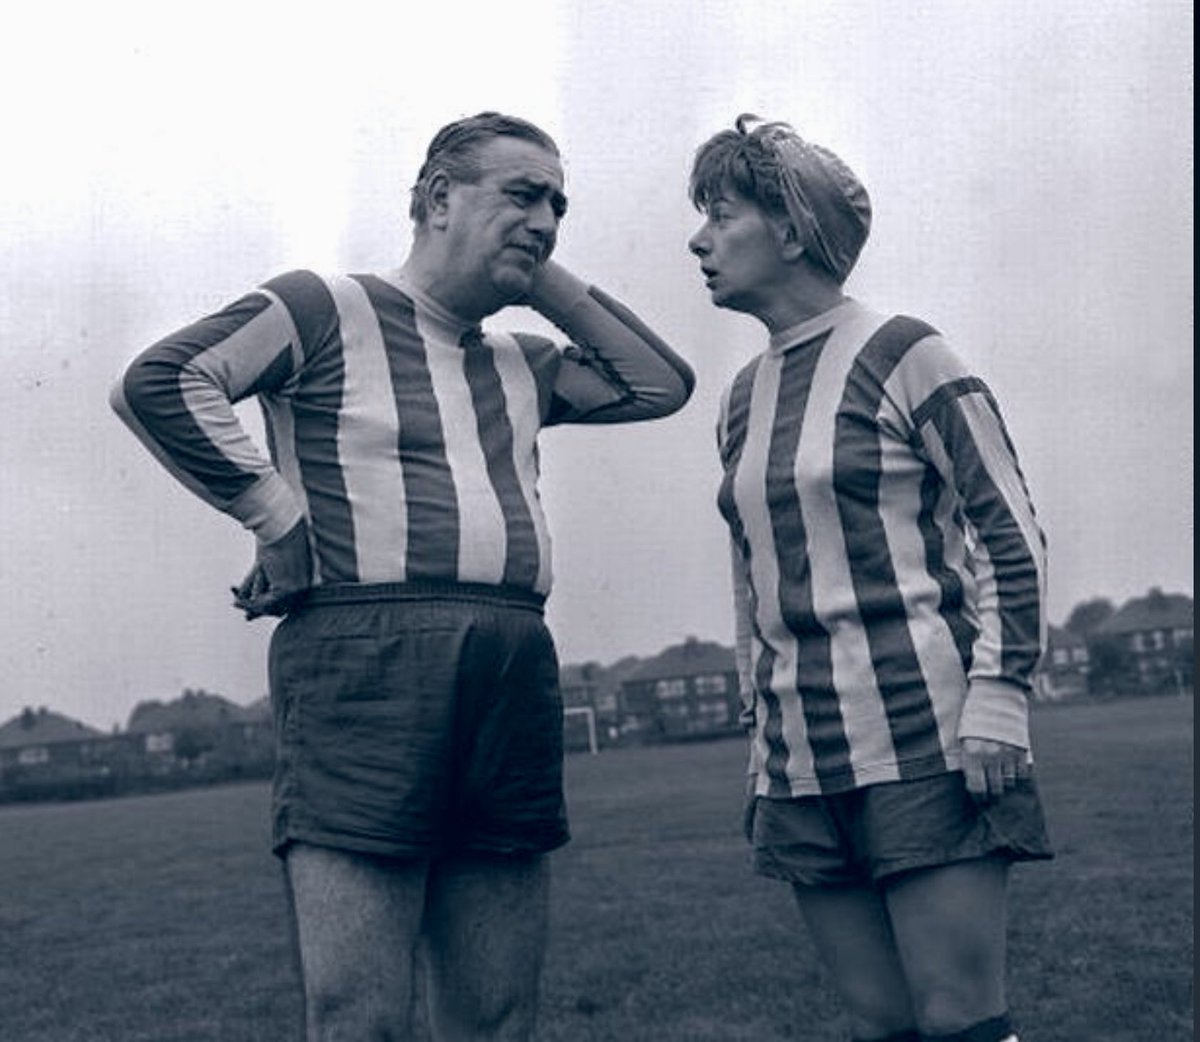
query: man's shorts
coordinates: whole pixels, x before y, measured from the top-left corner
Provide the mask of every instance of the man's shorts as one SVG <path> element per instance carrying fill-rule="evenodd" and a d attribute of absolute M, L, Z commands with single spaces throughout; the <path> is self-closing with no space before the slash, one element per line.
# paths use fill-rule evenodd
<path fill-rule="evenodd" d="M 961 771 L 921 779 L 877 784 L 842 793 L 789 799 L 751 798 L 747 806 L 746 833 L 753 847 L 754 868 L 757 873 L 801 885 L 828 886 L 878 883 L 899 873 L 988 857 L 1011 861 L 1046 859 L 1053 857 L 1033 777 L 1018 781 L 1017 787 L 988 802 L 977 802 L 968 792 Z"/>
<path fill-rule="evenodd" d="M 344 584 L 317 588 L 275 629 L 270 648 L 270 680 L 278 754 L 273 791 L 273 850 L 281 856 L 292 841 L 397 858 L 434 858 L 457 855 L 516 857 L 541 854 L 569 840 L 562 783 L 563 727 L 556 650 L 543 619 L 540 596 L 508 588 L 444 583 Z"/>

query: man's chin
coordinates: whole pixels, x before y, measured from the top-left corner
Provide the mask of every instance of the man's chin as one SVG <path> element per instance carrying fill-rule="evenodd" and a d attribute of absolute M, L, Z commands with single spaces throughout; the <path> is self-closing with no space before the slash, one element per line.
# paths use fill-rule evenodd
<path fill-rule="evenodd" d="M 493 285 L 498 296 L 508 304 L 517 303 L 527 297 L 533 285 L 534 269 L 526 270 L 510 268 L 497 273 L 493 280 Z"/>

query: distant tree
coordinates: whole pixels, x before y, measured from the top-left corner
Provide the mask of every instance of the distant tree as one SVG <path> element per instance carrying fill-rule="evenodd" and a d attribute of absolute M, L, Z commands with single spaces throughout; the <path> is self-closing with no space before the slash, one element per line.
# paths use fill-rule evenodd
<path fill-rule="evenodd" d="M 1137 675 L 1132 655 L 1119 638 L 1099 634 L 1089 639 L 1089 686 L 1093 694 L 1112 695 L 1127 692 L 1137 685 Z"/>
<path fill-rule="evenodd" d="M 1073 608 L 1064 624 L 1065 629 L 1074 634 L 1086 639 L 1116 611 L 1115 606 L 1106 598 L 1100 597 L 1081 602 Z"/>
<path fill-rule="evenodd" d="M 190 767 L 206 753 L 214 747 L 214 738 L 207 730 L 196 728 L 185 728 L 178 732 L 175 737 L 174 748 L 175 755 L 181 759 Z"/>

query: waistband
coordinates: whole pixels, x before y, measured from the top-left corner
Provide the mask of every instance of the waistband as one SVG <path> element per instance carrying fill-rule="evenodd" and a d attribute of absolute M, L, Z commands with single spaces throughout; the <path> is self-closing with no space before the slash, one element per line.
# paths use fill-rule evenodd
<path fill-rule="evenodd" d="M 542 613 L 546 599 L 544 595 L 521 587 L 441 580 L 415 580 L 402 582 L 351 583 L 334 583 L 318 585 L 309 590 L 301 603 L 304 608 L 339 604 L 438 600 L 521 608 Z"/>

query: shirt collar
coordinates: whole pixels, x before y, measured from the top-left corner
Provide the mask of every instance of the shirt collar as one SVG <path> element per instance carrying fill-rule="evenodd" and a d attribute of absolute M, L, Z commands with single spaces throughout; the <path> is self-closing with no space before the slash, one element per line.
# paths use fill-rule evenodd
<path fill-rule="evenodd" d="M 827 332 L 862 309 L 862 305 L 852 298 L 847 297 L 835 306 L 819 314 L 787 328 L 771 334 L 769 348 L 772 353 L 779 354 L 808 342 Z"/>
<path fill-rule="evenodd" d="M 453 342 L 460 343 L 465 334 L 474 333 L 480 338 L 483 334 L 481 324 L 468 322 L 455 314 L 429 295 L 415 286 L 402 269 L 392 269 L 380 274 L 382 278 L 399 289 L 412 299 L 422 313 L 424 318 L 438 326 Z"/>

